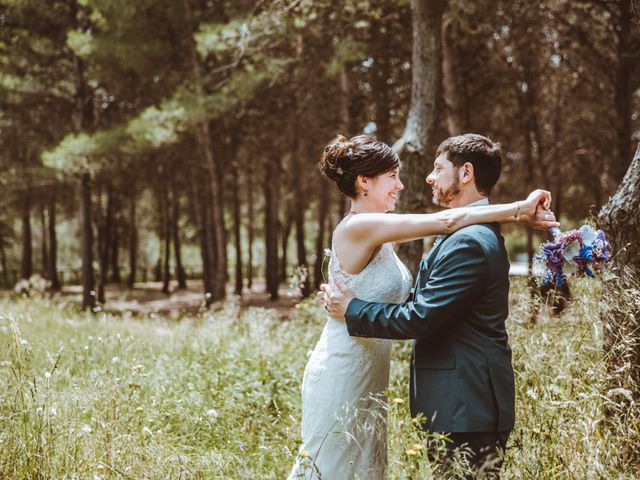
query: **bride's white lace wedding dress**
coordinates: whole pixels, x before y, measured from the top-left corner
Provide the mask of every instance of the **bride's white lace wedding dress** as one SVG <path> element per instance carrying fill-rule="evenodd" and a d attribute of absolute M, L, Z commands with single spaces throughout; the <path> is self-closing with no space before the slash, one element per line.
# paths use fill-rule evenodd
<path fill-rule="evenodd" d="M 388 387 L 391 340 L 350 337 L 345 324 L 329 318 L 305 368 L 302 387 L 302 445 L 288 480 L 300 479 L 347 480 L 383 480 L 387 458 L 387 411 L 384 393 Z M 346 285 L 353 290 L 358 298 L 369 301 L 399 303 L 407 300 L 412 284 L 411 274 L 397 256 L 391 244 L 385 244 L 366 267 L 359 274 L 350 274 L 342 270 L 336 254 L 332 252 L 329 265 L 329 279 L 342 278 Z"/>

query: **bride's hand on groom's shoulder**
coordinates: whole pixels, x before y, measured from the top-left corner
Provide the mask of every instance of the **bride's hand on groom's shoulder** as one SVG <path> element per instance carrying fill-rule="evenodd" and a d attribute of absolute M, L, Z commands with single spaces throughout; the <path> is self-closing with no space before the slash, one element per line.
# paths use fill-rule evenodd
<path fill-rule="evenodd" d="M 529 194 L 526 200 L 522 201 L 522 209 L 521 214 L 527 214 L 531 217 L 533 217 L 537 208 L 541 206 L 546 210 L 549 210 L 551 206 L 552 198 L 551 192 L 546 190 L 540 189 L 536 189 Z"/>
<path fill-rule="evenodd" d="M 550 191 L 538 189 L 529 194 L 528 198 L 524 201 L 520 217 L 520 221 L 527 224 L 533 228 L 544 230 L 554 227 L 558 227 L 559 225 L 554 214 L 550 209 L 552 198 Z"/>
<path fill-rule="evenodd" d="M 541 230 L 546 230 L 552 227 L 559 227 L 560 225 L 556 218 L 554 213 L 550 210 L 548 210 L 539 205 L 536 209 L 533 215 L 526 214 L 521 216 L 521 221 L 527 224 L 533 228 Z"/>

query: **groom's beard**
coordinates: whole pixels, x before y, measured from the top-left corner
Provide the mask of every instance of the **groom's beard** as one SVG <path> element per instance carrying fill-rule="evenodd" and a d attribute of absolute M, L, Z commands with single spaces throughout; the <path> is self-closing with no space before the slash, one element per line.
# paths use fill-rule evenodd
<path fill-rule="evenodd" d="M 434 204 L 444 207 L 448 207 L 451 202 L 460 194 L 459 178 L 456 173 L 453 183 L 447 188 L 443 189 L 438 188 L 434 189 L 433 194 L 433 200 Z"/>

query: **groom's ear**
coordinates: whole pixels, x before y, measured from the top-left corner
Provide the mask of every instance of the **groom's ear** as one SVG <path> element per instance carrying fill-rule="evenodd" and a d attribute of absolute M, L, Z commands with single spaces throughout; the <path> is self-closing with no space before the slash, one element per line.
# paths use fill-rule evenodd
<path fill-rule="evenodd" d="M 460 181 L 464 184 L 474 181 L 475 173 L 473 164 L 469 162 L 465 162 L 459 170 Z"/>

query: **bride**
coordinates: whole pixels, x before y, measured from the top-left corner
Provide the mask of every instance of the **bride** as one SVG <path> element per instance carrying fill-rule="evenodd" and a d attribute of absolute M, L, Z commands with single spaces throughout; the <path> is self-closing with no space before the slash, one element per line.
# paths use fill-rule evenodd
<path fill-rule="evenodd" d="M 319 166 L 322 173 L 336 184 L 339 190 L 352 200 L 350 211 L 334 230 L 329 267 L 329 280 L 341 279 L 360 299 L 378 302 L 401 303 L 409 296 L 412 284 L 411 274 L 395 253 L 393 244 L 432 235 L 447 234 L 474 223 L 523 221 L 538 228 L 546 228 L 556 223 L 538 218 L 537 207 L 541 204 L 547 208 L 551 200 L 549 192 L 536 190 L 525 200 L 508 204 L 457 208 L 431 214 L 386 215 L 394 209 L 398 193 L 404 188 L 399 176 L 400 164 L 398 156 L 389 146 L 365 134 L 348 139 L 339 135 L 325 147 Z M 328 317 L 320 338 L 306 366 L 302 384 L 302 445 L 288 479 L 363 480 L 383 480 L 387 459 L 386 442 L 386 406 L 383 393 L 388 389 L 391 340 L 350 337 L 345 324 Z"/>

